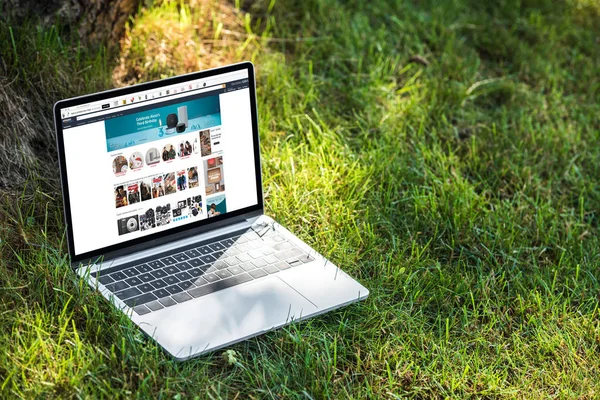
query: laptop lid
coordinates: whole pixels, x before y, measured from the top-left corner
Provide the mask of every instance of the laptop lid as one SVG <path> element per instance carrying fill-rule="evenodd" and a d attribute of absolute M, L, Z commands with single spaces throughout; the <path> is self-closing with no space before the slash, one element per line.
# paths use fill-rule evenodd
<path fill-rule="evenodd" d="M 263 214 L 263 205 L 254 71 L 253 64 L 246 62 L 225 67 L 132 86 L 60 101 L 55 104 L 54 113 L 69 253 L 73 264 L 105 256 L 129 253 L 240 221 L 249 216 Z"/>

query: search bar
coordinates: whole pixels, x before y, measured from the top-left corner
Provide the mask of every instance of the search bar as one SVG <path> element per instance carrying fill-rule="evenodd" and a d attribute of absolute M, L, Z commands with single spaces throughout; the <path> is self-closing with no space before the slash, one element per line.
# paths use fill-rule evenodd
<path fill-rule="evenodd" d="M 172 100 L 187 97 L 191 95 L 196 94 L 219 90 L 226 87 L 225 83 L 221 85 L 205 88 L 187 91 L 188 92 L 183 93 L 141 102 L 136 104 L 131 104 L 128 106 L 119 108 L 120 111 L 128 110 L 146 106 L 161 103 L 167 100 Z M 108 109 L 108 110 L 100 112 L 79 116 L 77 117 L 77 121 L 80 121 L 104 115 L 113 113 L 116 111 L 113 109 Z"/>

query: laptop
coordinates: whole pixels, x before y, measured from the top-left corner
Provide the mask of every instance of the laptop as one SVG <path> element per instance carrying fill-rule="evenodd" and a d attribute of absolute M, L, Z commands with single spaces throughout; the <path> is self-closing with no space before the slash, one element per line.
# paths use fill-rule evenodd
<path fill-rule="evenodd" d="M 60 101 L 55 104 L 54 113 L 69 254 L 72 268 L 95 289 L 176 360 L 185 360 L 261 334 L 293 322 L 303 320 L 366 298 L 368 290 L 264 212 L 254 66 L 245 62 L 219 68 Z"/>

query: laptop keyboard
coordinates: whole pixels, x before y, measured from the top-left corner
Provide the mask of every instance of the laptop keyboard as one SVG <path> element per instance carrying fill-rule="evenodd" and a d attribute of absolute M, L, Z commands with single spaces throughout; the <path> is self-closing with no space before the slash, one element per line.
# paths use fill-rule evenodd
<path fill-rule="evenodd" d="M 142 260 L 138 263 L 104 271 L 96 275 L 97 280 L 137 313 L 141 315 L 168 307 L 240 284 L 261 278 L 313 261 L 314 258 L 273 230 L 269 229 L 259 235 L 251 230 L 236 233 L 224 238 L 195 247 L 188 247 L 157 255 L 149 259 Z"/>

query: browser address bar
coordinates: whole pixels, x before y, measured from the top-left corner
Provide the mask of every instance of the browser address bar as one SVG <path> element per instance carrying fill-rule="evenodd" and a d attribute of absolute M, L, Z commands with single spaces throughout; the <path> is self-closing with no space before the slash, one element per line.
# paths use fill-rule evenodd
<path fill-rule="evenodd" d="M 152 100 L 144 101 L 136 104 L 132 104 L 128 106 L 124 107 L 120 107 L 119 111 L 124 110 L 128 110 L 155 104 L 161 103 L 167 100 L 172 100 L 187 97 L 191 95 L 196 94 L 219 90 L 225 87 L 225 84 L 221 84 L 219 85 L 207 88 L 193 90 L 183 93 L 166 97 L 163 97 Z M 104 111 L 80 116 L 77 117 L 77 121 L 79 121 L 104 115 L 114 113 L 116 109 L 109 109 Z"/>

